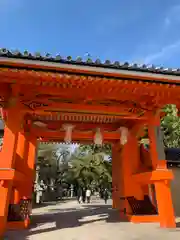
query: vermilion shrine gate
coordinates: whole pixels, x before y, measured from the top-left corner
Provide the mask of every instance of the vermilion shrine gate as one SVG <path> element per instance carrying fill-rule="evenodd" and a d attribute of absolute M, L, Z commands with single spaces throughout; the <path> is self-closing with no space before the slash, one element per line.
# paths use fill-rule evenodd
<path fill-rule="evenodd" d="M 29 225 L 29 217 L 28 204 L 31 200 L 34 176 L 34 165 L 38 140 L 45 141 L 63 141 L 65 133 L 64 123 L 73 125 L 72 134 L 72 141 L 81 142 L 92 142 L 97 128 L 101 131 L 103 141 L 112 143 L 113 155 L 113 207 L 119 209 L 121 217 L 125 217 L 130 221 L 138 223 L 145 222 L 159 222 L 162 227 L 175 227 L 175 220 L 170 189 L 170 182 L 173 177 L 172 172 L 166 168 L 166 164 L 159 127 L 160 123 L 160 108 L 169 103 L 179 106 L 180 100 L 180 70 L 163 69 L 153 67 L 124 64 L 118 62 L 112 63 L 108 61 L 101 63 L 98 59 L 94 62 L 89 58 L 85 63 L 79 58 L 75 61 L 70 58 L 63 59 L 59 56 L 53 58 L 48 54 L 44 57 L 38 55 L 34 56 L 28 53 L 11 52 L 1 48 L 0 59 L 0 103 L 5 124 L 4 135 L 4 142 L 0 156 L 0 236 L 8 228 L 23 228 Z M 139 137 L 143 135 L 145 125 L 147 126 L 150 142 L 150 151 L 140 150 Z M 123 145 L 120 140 L 122 126 L 129 130 Z"/>

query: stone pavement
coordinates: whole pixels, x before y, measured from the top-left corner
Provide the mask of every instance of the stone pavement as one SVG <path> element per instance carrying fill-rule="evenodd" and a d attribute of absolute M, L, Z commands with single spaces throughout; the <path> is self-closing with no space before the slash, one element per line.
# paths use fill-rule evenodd
<path fill-rule="evenodd" d="M 111 201 L 106 205 L 100 200 L 93 200 L 91 204 L 87 205 L 80 205 L 75 201 L 58 204 L 50 204 L 49 206 L 38 208 L 33 210 L 33 219 L 31 229 L 20 231 L 11 231 L 7 233 L 5 239 L 14 240 L 50 240 L 48 239 L 57 240 L 126 240 L 152 240 L 161 239 L 165 240 L 176 239 L 180 239 L 180 228 L 174 229 L 160 229 L 158 224 L 133 224 L 119 221 L 118 212 L 111 208 Z"/>

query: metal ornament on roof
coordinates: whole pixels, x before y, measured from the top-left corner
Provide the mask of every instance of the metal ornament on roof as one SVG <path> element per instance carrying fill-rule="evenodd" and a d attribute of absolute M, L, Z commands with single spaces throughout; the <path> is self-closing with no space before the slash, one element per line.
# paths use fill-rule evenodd
<path fill-rule="evenodd" d="M 128 139 L 128 129 L 125 127 L 120 127 L 119 131 L 120 129 L 120 142 L 123 146 L 124 145 L 127 143 Z"/>
<path fill-rule="evenodd" d="M 62 126 L 65 131 L 65 133 L 64 142 L 68 144 L 71 143 L 72 139 L 72 133 L 74 126 L 75 125 L 69 124 L 65 124 Z"/>
<path fill-rule="evenodd" d="M 94 136 L 94 144 L 97 145 L 102 145 L 103 143 L 103 137 L 101 131 L 101 130 L 102 129 L 98 128 L 97 127 L 96 132 Z"/>

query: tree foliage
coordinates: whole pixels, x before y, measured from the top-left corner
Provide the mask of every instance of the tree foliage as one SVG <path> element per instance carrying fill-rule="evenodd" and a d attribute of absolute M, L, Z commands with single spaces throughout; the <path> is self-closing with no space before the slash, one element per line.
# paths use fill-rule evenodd
<path fill-rule="evenodd" d="M 74 182 L 76 185 L 87 186 L 93 185 L 97 187 L 104 187 L 102 186 L 108 187 L 111 185 L 112 179 L 111 174 L 112 169 L 111 166 L 111 162 L 110 162 L 104 158 L 107 153 L 107 149 L 101 147 L 90 145 L 81 145 L 74 154 L 71 159 L 71 167 L 69 170 L 69 176 L 71 179 L 70 181 Z M 108 154 L 110 150 L 108 148 Z"/>
<path fill-rule="evenodd" d="M 109 160 L 112 160 L 112 151 L 111 144 L 103 144 L 102 146 L 100 145 L 96 145 L 93 144 L 89 145 L 81 145 L 80 144 L 79 149 L 82 155 L 84 155 L 91 151 L 93 154 L 102 153 L 107 156 Z"/>
<path fill-rule="evenodd" d="M 164 135 L 164 143 L 165 147 L 172 148 L 176 148 L 180 147 L 180 119 L 177 113 L 178 113 L 177 109 L 175 105 L 168 105 L 162 110 L 165 112 L 165 116 L 162 118 L 161 123 L 162 128 Z"/>
<path fill-rule="evenodd" d="M 70 157 L 71 153 L 70 149 L 70 145 L 62 144 L 40 144 L 39 148 L 37 165 L 39 168 L 39 180 L 43 180 L 46 185 L 53 185 L 56 189 L 58 184 L 61 185 L 66 184 L 65 175 L 65 173 L 68 169 L 68 161 Z"/>
<path fill-rule="evenodd" d="M 39 150 L 39 157 L 38 166 L 40 166 L 40 180 L 44 180 L 45 184 L 48 184 L 53 181 L 56 188 L 60 185 L 70 185 L 72 184 L 76 186 L 90 186 L 94 185 L 95 187 L 99 186 L 104 187 L 109 187 L 112 181 L 111 174 L 111 161 L 109 161 L 107 157 L 111 154 L 111 145 L 104 146 L 84 145 L 79 145 L 75 150 L 73 154 L 71 152 L 70 145 L 62 144 L 58 145 L 54 145 L 40 145 Z"/>

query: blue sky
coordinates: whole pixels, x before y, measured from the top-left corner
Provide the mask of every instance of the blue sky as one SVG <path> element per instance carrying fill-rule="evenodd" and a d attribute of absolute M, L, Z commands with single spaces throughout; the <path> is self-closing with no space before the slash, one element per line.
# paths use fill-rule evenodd
<path fill-rule="evenodd" d="M 85 56 L 86 52 L 90 53 L 92 58 L 96 58 L 114 60 L 160 65 L 168 67 L 180 67 L 180 1 L 176 0 L 131 0 L 127 1 L 123 0 L 50 0 L 0 0 L 0 19 L 1 23 L 0 34 L 0 47 L 5 47 L 11 49 L 27 50 L 31 52 L 52 53 L 52 55 L 60 54 L 64 56 L 70 55 L 74 57 L 79 56 Z"/>

